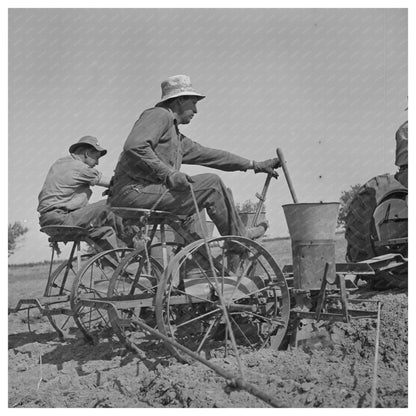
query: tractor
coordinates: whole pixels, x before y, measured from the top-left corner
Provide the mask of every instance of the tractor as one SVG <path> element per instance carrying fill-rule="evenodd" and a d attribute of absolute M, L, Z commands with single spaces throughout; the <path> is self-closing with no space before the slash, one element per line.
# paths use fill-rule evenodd
<path fill-rule="evenodd" d="M 390 254 L 398 254 L 406 260 L 408 256 L 408 189 L 399 182 L 394 175 L 384 174 L 372 178 L 361 187 L 351 201 L 347 212 L 345 237 L 347 241 L 346 261 L 351 262 L 362 262 L 375 257 Z M 407 261 L 405 261 L 401 266 L 379 271 L 373 281 L 373 288 L 381 290 L 396 288 L 407 288 Z"/>

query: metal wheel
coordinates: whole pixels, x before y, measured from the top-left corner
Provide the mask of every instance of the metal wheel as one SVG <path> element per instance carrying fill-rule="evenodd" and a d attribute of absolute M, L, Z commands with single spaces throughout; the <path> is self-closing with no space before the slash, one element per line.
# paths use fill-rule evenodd
<path fill-rule="evenodd" d="M 62 296 L 63 298 L 67 297 L 68 303 L 57 302 L 56 307 L 61 307 L 61 309 L 66 309 L 69 313 L 69 300 L 72 286 L 77 274 L 77 259 L 76 257 L 71 260 L 67 260 L 60 264 L 53 272 L 48 281 L 45 289 L 44 296 L 51 297 Z M 47 315 L 48 319 L 61 338 L 64 338 L 71 328 L 75 326 L 74 322 L 71 315 L 64 313 L 49 315 Z M 92 256 L 82 256 L 82 260 L 85 260 Z M 53 304 L 49 308 L 52 312 L 54 309 Z M 62 308 L 63 304 L 67 307 Z"/>
<path fill-rule="evenodd" d="M 269 346 L 278 347 L 284 336 L 289 322 L 290 301 L 288 288 L 282 272 L 271 256 L 261 245 L 243 237 L 224 236 L 207 240 L 208 250 L 202 240 L 190 244 L 174 257 L 165 271 L 156 296 L 156 314 L 159 331 L 195 352 L 203 354 L 208 358 L 230 352 L 230 329 L 232 330 L 238 348 L 253 350 Z M 225 301 L 231 327 L 227 327 L 224 313 L 220 302 L 219 293 Z M 173 353 L 182 359 L 187 357 L 167 343 Z M 209 257 L 214 261 L 214 271 L 210 268 Z"/>
<path fill-rule="evenodd" d="M 70 303 L 74 316 L 74 320 L 76 324 L 82 332 L 87 340 L 95 342 L 101 337 L 108 337 L 112 335 L 111 327 L 105 307 L 105 303 L 101 304 L 95 301 L 106 300 L 109 283 L 114 271 L 125 256 L 134 250 L 127 248 L 119 248 L 105 251 L 97 254 L 85 263 L 77 275 L 72 287 L 70 299 Z"/>
<path fill-rule="evenodd" d="M 130 347 L 138 346 L 143 340 L 143 334 L 139 332 L 135 321 L 139 319 L 145 320 L 148 325 L 155 327 L 156 323 L 154 311 L 154 300 L 163 271 L 161 262 L 170 260 L 177 252 L 181 246 L 173 242 L 167 242 L 165 255 L 162 252 L 162 243 L 156 243 L 149 248 L 147 256 L 145 250 L 137 250 L 127 255 L 120 263 L 114 272 L 109 284 L 108 295 L 108 300 L 114 304 L 118 312 L 111 308 L 108 312 L 109 318 L 113 329 L 120 340 Z"/>

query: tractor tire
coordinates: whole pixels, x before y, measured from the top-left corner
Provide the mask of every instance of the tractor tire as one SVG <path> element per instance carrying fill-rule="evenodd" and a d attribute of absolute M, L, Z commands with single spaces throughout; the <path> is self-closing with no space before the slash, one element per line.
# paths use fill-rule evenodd
<path fill-rule="evenodd" d="M 373 217 L 374 211 L 379 204 L 388 194 L 408 191 L 391 175 L 385 174 L 373 178 L 363 185 L 355 196 L 351 201 L 349 205 L 345 223 L 345 237 L 347 241 L 346 261 L 351 262 L 357 262 L 364 261 L 373 257 L 389 253 L 388 249 L 384 247 L 376 247 L 374 242 L 378 240 Z M 398 270 L 378 272 L 373 283 L 374 288 L 380 290 L 385 290 L 393 288 L 407 288 L 407 266 L 396 269 Z M 407 256 L 407 246 L 405 249 L 406 253 L 400 251 Z"/>

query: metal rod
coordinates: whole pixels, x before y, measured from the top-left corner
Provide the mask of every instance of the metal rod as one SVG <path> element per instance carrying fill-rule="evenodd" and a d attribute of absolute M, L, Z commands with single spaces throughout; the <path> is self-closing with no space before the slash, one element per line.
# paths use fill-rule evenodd
<path fill-rule="evenodd" d="M 372 398 L 371 407 L 374 408 L 376 407 L 377 389 L 377 374 L 378 360 L 379 340 L 380 332 L 381 310 L 381 302 L 377 302 L 377 325 L 376 334 L 375 349 L 374 366 L 373 373 L 372 394 Z"/>
<path fill-rule="evenodd" d="M 329 264 L 327 261 L 325 264 L 324 274 L 319 294 L 318 299 L 316 310 L 316 320 L 319 322 L 323 307 L 325 299 L 326 291 L 327 280 L 327 276 L 329 268 Z"/>
<path fill-rule="evenodd" d="M 252 225 L 254 228 L 257 224 L 257 221 L 261 213 L 264 203 L 266 199 L 266 196 L 268 189 L 272 176 L 272 174 L 268 174 L 261 194 L 256 194 L 259 200 L 258 206 L 257 207 L 256 212 L 252 221 Z"/>
<path fill-rule="evenodd" d="M 286 406 L 256 387 L 247 382 L 241 377 L 237 377 L 217 365 L 213 363 L 164 334 L 157 330 L 149 326 L 140 319 L 132 319 L 130 322 L 135 324 L 143 330 L 171 345 L 175 348 L 185 353 L 195 360 L 200 362 L 229 381 L 230 386 L 245 390 L 269 405 L 276 408 L 281 408 Z M 107 301 L 99 300 L 95 300 L 96 303 L 101 305 L 105 310 L 113 309 L 113 312 L 118 315 L 115 305 Z M 134 343 L 128 342 L 128 346 L 137 353 L 140 357 L 145 358 L 145 355 Z"/>
<path fill-rule="evenodd" d="M 77 273 L 80 272 L 81 265 L 80 246 L 80 240 L 76 240 L 73 244 L 70 254 L 69 261 L 68 259 L 67 263 L 62 281 L 58 294 L 61 295 L 64 293 L 64 289 L 66 286 L 66 284 L 70 269 L 72 268 L 72 262 L 74 258 L 74 254 L 76 249 L 77 257 Z"/>
<path fill-rule="evenodd" d="M 80 271 L 81 267 L 81 243 L 79 239 L 78 241 L 73 244 L 76 244 L 76 248 L 77 266 L 77 272 Z M 63 286 L 64 288 L 66 281 L 67 273 L 66 271 L 64 279 L 64 283 L 62 286 L 59 294 L 62 294 Z M 69 262 L 69 266 L 70 264 L 72 262 Z"/>
<path fill-rule="evenodd" d="M 50 283 L 52 271 L 54 257 L 55 249 L 54 243 L 50 243 L 52 244 L 50 245 L 52 249 L 50 264 L 49 269 L 48 278 L 44 293 L 44 296 L 47 296 L 48 294 L 49 283 Z M 55 244 L 57 244 L 56 242 Z"/>
<path fill-rule="evenodd" d="M 240 375 L 243 378 L 243 368 L 241 360 L 238 353 L 237 346 L 230 320 L 223 295 L 222 295 L 214 266 L 212 257 L 205 232 L 203 236 L 204 243 L 207 253 L 208 258 L 215 283 L 216 287 L 217 294 L 219 299 L 223 315 L 225 319 L 226 325 L 229 331 L 230 338 L 236 357 L 239 369 Z M 190 188 L 197 216 L 202 229 L 204 230 L 203 226 L 203 222 L 201 217 L 198 205 L 192 184 L 190 182 Z"/>
<path fill-rule="evenodd" d="M 283 154 L 282 149 L 278 148 L 277 147 L 276 152 L 282 166 L 283 171 L 292 197 L 294 203 L 298 203 L 298 201 L 288 170 L 285 159 Z"/>
<path fill-rule="evenodd" d="M 168 262 L 168 257 L 166 241 L 165 224 L 162 222 L 160 225 L 160 237 L 162 253 L 163 269 L 166 269 Z"/>
<path fill-rule="evenodd" d="M 236 377 L 231 373 L 230 373 L 219 366 L 207 360 L 191 350 L 155 329 L 152 328 L 140 320 L 133 320 L 132 322 L 138 325 L 143 330 L 168 343 L 187 354 L 195 360 L 200 362 L 220 375 L 230 381 L 231 386 L 237 387 L 246 391 L 257 397 L 266 403 L 273 407 L 280 408 L 285 406 L 274 398 L 268 395 L 254 386 L 247 382 L 241 377 Z M 116 312 L 115 307 L 111 304 L 107 304 L 107 308 L 113 307 Z"/>

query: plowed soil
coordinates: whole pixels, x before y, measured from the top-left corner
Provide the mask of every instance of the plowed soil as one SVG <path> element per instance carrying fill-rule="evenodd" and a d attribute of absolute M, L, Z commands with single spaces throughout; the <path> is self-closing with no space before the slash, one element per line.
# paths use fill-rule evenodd
<path fill-rule="evenodd" d="M 128 350 L 118 341 L 104 341 L 94 346 L 84 341 L 76 328 L 64 342 L 58 339 L 46 318 L 33 311 L 29 317 L 23 312 L 9 314 L 9 407 L 84 407 L 88 408 L 101 407 L 238 408 L 269 407 L 266 403 L 246 391 L 233 388 L 226 380 L 200 363 L 184 364 L 178 362 L 160 342 L 150 339 L 143 358 Z M 364 284 L 350 296 L 364 300 L 355 307 L 375 309 L 377 304 L 368 301 L 382 301 L 380 337 L 376 382 L 376 396 L 372 394 L 376 332 L 376 319 L 356 319 L 349 324 L 337 323 L 329 327 L 306 325 L 305 330 L 311 335 L 296 348 L 278 351 L 269 349 L 241 353 L 245 380 L 278 401 L 281 406 L 289 408 L 336 407 L 371 407 L 372 397 L 376 398 L 376 407 L 408 407 L 408 295 L 404 290 L 376 292 Z M 14 306 L 18 298 L 42 292 L 39 267 L 25 268 L 9 268 L 9 306 Z M 234 357 L 214 358 L 214 363 L 237 375 L 237 365 Z M 287 256 L 287 241 L 284 250 Z"/>

